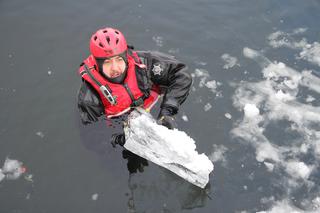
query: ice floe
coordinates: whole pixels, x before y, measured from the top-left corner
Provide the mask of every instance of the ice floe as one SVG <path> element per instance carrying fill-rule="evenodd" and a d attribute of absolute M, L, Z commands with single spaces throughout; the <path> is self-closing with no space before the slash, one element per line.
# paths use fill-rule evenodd
<path fill-rule="evenodd" d="M 221 58 L 225 63 L 225 66 L 224 64 L 223 69 L 228 69 L 232 68 L 237 65 L 238 66 L 240 66 L 239 62 L 238 64 L 238 60 L 237 58 L 230 55 L 226 53 L 222 55 Z"/>
<path fill-rule="evenodd" d="M 201 88 L 205 87 L 209 89 L 213 94 L 219 93 L 218 88 L 218 87 L 222 85 L 222 83 L 215 80 L 210 79 L 210 76 L 208 71 L 204 69 L 196 68 L 198 69 L 195 69 L 194 73 L 191 74 L 194 79 L 199 81 L 198 87 Z M 196 90 L 196 89 L 197 88 L 193 89 Z"/>
<path fill-rule="evenodd" d="M 218 145 L 214 144 L 213 147 L 213 152 L 214 153 L 210 154 L 209 159 L 213 162 L 222 162 L 220 163 L 224 164 L 226 163 L 226 159 L 225 154 L 226 153 L 228 149 L 223 145 Z"/>
<path fill-rule="evenodd" d="M 233 118 L 231 117 L 233 116 L 229 113 L 225 113 L 225 117 L 229 119 Z"/>
<path fill-rule="evenodd" d="M 96 193 L 92 195 L 91 198 L 92 200 L 96 201 L 98 199 L 99 195 Z"/>
<path fill-rule="evenodd" d="M 264 162 L 264 163 L 267 168 L 269 172 L 270 170 L 270 172 L 274 170 L 274 164 L 268 162 Z"/>
<path fill-rule="evenodd" d="M 304 212 L 298 209 L 299 208 L 294 207 L 291 205 L 290 205 L 289 201 L 284 200 L 286 201 L 277 202 L 276 205 L 273 206 L 272 209 L 271 209 L 267 211 L 260 211 L 256 213 L 300 213 Z"/>
<path fill-rule="evenodd" d="M 204 111 L 209 111 L 212 107 L 213 106 L 209 103 L 206 103 L 204 107 Z"/>
<path fill-rule="evenodd" d="M 44 138 L 44 136 L 45 136 L 43 132 L 39 131 L 35 133 L 37 134 L 36 135 L 40 137 L 40 138 Z"/>
<path fill-rule="evenodd" d="M 195 70 L 191 75 L 193 78 L 195 83 L 193 84 L 192 91 L 195 92 L 200 88 L 208 89 L 214 96 L 216 98 L 222 97 L 222 91 L 218 89 L 222 84 L 222 83 L 215 80 L 210 76 L 209 72 L 205 69 L 200 68 L 196 68 Z M 208 97 L 204 97 L 201 93 L 197 98 L 196 102 L 201 103 L 205 100 L 207 102 L 203 107 L 204 111 L 209 111 L 212 107 L 212 103 L 208 102 L 209 100 L 210 100 L 210 96 Z"/>
<path fill-rule="evenodd" d="M 282 180 L 279 180 L 283 188 L 287 193 L 282 199 L 272 201 L 273 204 L 270 209 L 262 212 L 270 213 L 277 212 L 320 212 L 320 207 L 315 204 L 320 195 L 320 190 L 313 176 L 319 173 L 316 171 L 319 167 L 320 155 L 320 107 L 314 106 L 320 103 L 315 97 L 319 96 L 320 92 L 320 79 L 309 70 L 303 70 L 299 71 L 292 68 L 282 62 L 273 62 L 264 56 L 259 52 L 245 47 L 243 51 L 244 56 L 255 61 L 261 66 L 261 71 L 264 77 L 260 81 L 239 83 L 233 97 L 233 104 L 238 110 L 243 112 L 243 118 L 237 121 L 235 128 L 232 129 L 231 134 L 245 143 L 249 144 L 255 148 L 256 160 L 264 164 L 267 171 L 281 174 Z M 292 48 L 300 48 L 304 49 L 310 47 L 303 41 L 294 44 L 293 38 L 286 40 L 287 33 L 278 32 L 269 36 L 271 46 L 277 47 L 284 46 Z M 274 126 L 277 125 L 278 131 L 283 131 L 284 134 L 293 136 L 283 142 L 279 142 L 277 138 L 272 138 L 268 129 L 270 125 Z M 311 193 L 306 194 L 303 200 L 295 200 L 295 204 L 291 200 L 292 195 L 304 187 Z M 305 29 L 298 29 L 288 36 L 302 34 Z M 288 126 L 281 130 L 280 122 L 286 122 Z M 308 61 L 315 63 L 317 59 L 314 57 Z M 315 105 L 310 105 L 312 101 Z M 310 48 L 315 46 L 313 43 Z"/>
<path fill-rule="evenodd" d="M 188 122 L 189 120 L 187 116 L 188 115 L 182 115 L 182 120 L 185 120 L 183 121 Z"/>
<path fill-rule="evenodd" d="M 195 77 L 200 79 L 198 87 L 199 85 L 200 89 L 202 87 L 204 87 L 207 81 L 207 78 L 211 77 L 210 76 L 207 70 L 203 69 L 195 69 L 195 72 L 191 74 L 194 79 Z"/>
<path fill-rule="evenodd" d="M 277 48 L 284 47 L 300 50 L 299 56 L 297 58 L 306 60 L 310 62 L 319 66 L 320 66 L 320 43 L 317 42 L 309 43 L 306 38 L 302 38 L 298 40 L 293 36 L 302 34 L 308 30 L 305 28 L 297 28 L 299 29 L 295 29 L 292 33 L 287 33 L 282 31 L 278 31 L 273 33 L 268 36 L 269 43 L 273 48 Z"/>
<path fill-rule="evenodd" d="M 23 163 L 17 160 L 6 158 L 6 159 L 2 168 L 1 170 L 0 168 L 0 181 L 5 180 L 3 179 L 11 180 L 15 180 L 19 178 L 22 174 L 26 172 L 26 170 L 24 166 L 23 168 Z"/>

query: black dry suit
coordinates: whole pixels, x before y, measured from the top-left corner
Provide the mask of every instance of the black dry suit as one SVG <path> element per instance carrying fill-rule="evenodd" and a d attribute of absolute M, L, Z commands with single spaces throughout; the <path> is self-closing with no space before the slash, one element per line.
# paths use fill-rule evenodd
<path fill-rule="evenodd" d="M 164 95 L 161 105 L 161 109 L 167 110 L 175 114 L 177 113 L 180 106 L 185 100 L 187 97 L 192 84 L 192 77 L 186 72 L 187 68 L 185 64 L 181 63 L 172 56 L 157 52 L 137 51 L 137 53 L 142 63 L 146 65 L 149 79 L 151 83 L 160 87 L 163 95 Z M 80 116 L 83 123 L 86 124 L 97 121 L 99 117 L 105 113 L 104 106 L 97 92 L 85 81 L 83 81 L 78 95 L 78 107 L 80 111 Z M 139 79 L 139 75 L 137 78 L 138 84 L 145 81 Z M 136 70 L 140 68 L 136 66 Z"/>

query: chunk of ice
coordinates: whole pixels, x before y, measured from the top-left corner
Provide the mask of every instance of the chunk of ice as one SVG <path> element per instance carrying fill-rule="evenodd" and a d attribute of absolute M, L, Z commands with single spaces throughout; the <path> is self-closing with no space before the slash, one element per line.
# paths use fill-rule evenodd
<path fill-rule="evenodd" d="M 91 200 L 95 200 L 94 201 L 98 199 L 98 194 L 96 193 L 94 194 L 93 194 L 91 198 L 93 199 Z"/>
<path fill-rule="evenodd" d="M 259 110 L 256 106 L 255 104 L 246 104 L 244 107 L 245 116 L 251 118 L 255 117 L 255 116 L 259 115 Z"/>
<path fill-rule="evenodd" d="M 310 95 L 308 95 L 307 99 L 306 97 L 306 102 L 308 102 L 309 103 L 315 101 L 313 100 L 317 100 L 315 98 Z"/>
<path fill-rule="evenodd" d="M 226 53 L 222 55 L 221 58 L 223 60 L 225 60 L 223 61 L 227 63 L 223 66 L 224 69 L 228 69 L 234 67 L 235 65 L 240 66 L 238 63 L 238 59 L 236 57 L 232 57 L 232 56 Z"/>
<path fill-rule="evenodd" d="M 271 172 L 274 170 L 274 164 L 268 162 L 264 162 L 264 163 L 270 173 Z"/>
<path fill-rule="evenodd" d="M 14 180 L 19 178 L 24 172 L 24 170 L 22 166 L 22 162 L 20 162 L 20 161 L 7 158 L 6 159 L 4 165 L 2 169 L 2 173 L 5 174 L 7 179 Z"/>
<path fill-rule="evenodd" d="M 183 115 L 182 118 L 185 122 L 188 122 L 189 120 L 187 116 L 185 115 Z"/>
<path fill-rule="evenodd" d="M 225 117 L 229 119 L 233 118 L 231 117 L 233 116 L 229 113 L 225 113 Z"/>
<path fill-rule="evenodd" d="M 312 166 L 308 166 L 303 162 L 293 161 L 291 161 L 287 163 L 286 167 L 286 171 L 293 177 L 299 177 L 304 179 L 308 179 L 309 176 L 312 171 L 313 167 Z"/>
<path fill-rule="evenodd" d="M 207 103 L 204 107 L 204 111 L 209 111 L 212 107 L 213 106 L 209 103 Z"/>
<path fill-rule="evenodd" d="M 157 124 L 155 120 L 147 113 L 143 109 L 139 109 L 132 112 L 129 117 L 124 129 L 126 138 L 125 148 L 134 153 L 167 169 L 173 172 L 193 184 L 203 188 L 205 187 L 209 180 L 209 175 L 212 171 L 214 167 L 212 163 L 207 156 L 203 153 L 199 155 L 196 149 L 195 141 L 184 132 L 176 129 L 172 130 Z"/>
<path fill-rule="evenodd" d="M 45 136 L 43 132 L 39 131 L 35 133 L 37 134 L 36 135 L 42 138 L 44 138 L 44 136 Z"/>

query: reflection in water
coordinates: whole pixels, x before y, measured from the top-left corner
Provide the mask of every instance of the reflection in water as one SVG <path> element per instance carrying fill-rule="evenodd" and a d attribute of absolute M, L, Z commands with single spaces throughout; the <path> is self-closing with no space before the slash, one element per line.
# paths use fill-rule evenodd
<path fill-rule="evenodd" d="M 145 159 L 129 151 L 124 149 L 122 152 L 122 156 L 123 158 L 128 160 L 127 165 L 128 170 L 130 174 L 135 173 L 137 173 L 137 171 L 142 172 L 144 171 L 144 167 L 148 166 L 148 161 Z"/>
<path fill-rule="evenodd" d="M 158 212 L 179 212 L 184 209 L 191 209 L 204 207 L 208 199 L 211 186 L 209 184 L 203 189 L 187 182 L 173 173 L 154 164 L 145 169 L 144 174 L 138 173 L 133 173 L 129 175 L 128 183 L 128 187 L 130 190 L 128 201 L 128 212 L 154 212 L 155 208 Z M 153 174 L 153 179 L 147 177 Z"/>
<path fill-rule="evenodd" d="M 127 115 L 123 115 L 116 119 L 104 119 L 104 118 L 94 123 L 85 125 L 83 124 L 79 121 L 79 128 L 81 139 L 82 142 L 87 149 L 95 152 L 99 154 L 99 155 L 103 155 L 110 149 L 110 145 L 116 145 L 114 141 L 115 137 L 113 136 L 122 135 L 123 133 L 123 121 L 126 119 Z"/>

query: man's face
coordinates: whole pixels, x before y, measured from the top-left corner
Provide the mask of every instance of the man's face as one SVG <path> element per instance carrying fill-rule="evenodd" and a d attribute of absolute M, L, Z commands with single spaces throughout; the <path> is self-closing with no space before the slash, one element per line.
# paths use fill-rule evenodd
<path fill-rule="evenodd" d="M 110 78 L 115 78 L 119 76 L 125 71 L 126 65 L 126 64 L 123 58 L 119 56 L 115 56 L 110 58 L 109 58 L 104 61 L 103 66 L 103 73 Z"/>

